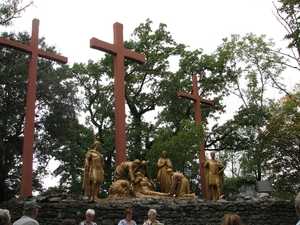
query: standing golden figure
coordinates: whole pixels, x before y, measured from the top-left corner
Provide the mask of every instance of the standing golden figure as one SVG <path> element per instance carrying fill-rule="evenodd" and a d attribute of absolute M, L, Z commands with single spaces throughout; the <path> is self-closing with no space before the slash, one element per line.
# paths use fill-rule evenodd
<path fill-rule="evenodd" d="M 89 197 L 92 200 L 98 200 L 98 193 L 100 192 L 102 184 L 104 181 L 104 169 L 103 171 L 104 164 L 104 160 L 102 155 L 99 151 L 101 144 L 101 142 L 95 140 L 94 143 L 94 149 L 88 150 L 86 154 L 83 182 L 82 188 L 85 189 L 85 195 Z"/>
<path fill-rule="evenodd" d="M 170 159 L 168 158 L 167 153 L 166 151 L 162 151 L 161 156 L 158 160 L 157 165 L 157 184 L 160 185 L 160 191 L 164 193 L 168 193 L 170 191 L 171 185 L 171 179 L 167 171 L 168 168 L 172 169 L 172 163 Z"/>
<path fill-rule="evenodd" d="M 224 173 L 225 167 L 220 161 L 215 159 L 215 153 L 213 150 L 210 154 L 212 159 L 202 162 L 202 166 L 205 170 L 205 176 L 207 183 L 208 196 L 213 200 L 217 200 L 221 199 L 222 192 L 224 180 Z"/>

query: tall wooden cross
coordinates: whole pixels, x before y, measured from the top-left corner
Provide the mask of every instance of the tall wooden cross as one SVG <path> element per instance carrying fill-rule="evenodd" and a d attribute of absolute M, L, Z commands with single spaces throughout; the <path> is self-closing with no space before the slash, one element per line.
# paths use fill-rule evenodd
<path fill-rule="evenodd" d="M 134 52 L 124 48 L 123 35 L 123 25 L 117 22 L 113 24 L 114 34 L 114 44 L 112 44 L 99 40 L 95 38 L 90 39 L 90 47 L 94 49 L 100 50 L 113 55 L 114 57 L 114 77 L 115 85 L 114 83 L 115 106 L 115 131 L 116 153 L 116 165 L 118 165 L 126 160 L 126 135 L 125 112 L 125 91 L 124 64 L 124 60 L 125 58 L 138 63 L 145 63 L 145 56 L 141 54 Z"/>
<path fill-rule="evenodd" d="M 34 133 L 35 102 L 36 98 L 36 90 L 37 68 L 38 57 L 40 57 L 55 61 L 62 63 L 67 63 L 68 59 L 65 57 L 48 52 L 38 48 L 38 44 L 39 23 L 39 19 L 33 19 L 32 24 L 32 30 L 31 41 L 30 45 L 26 45 L 3 38 L 0 38 L 0 45 L 18 50 L 30 54 L 30 58 L 28 76 L 27 94 L 26 101 L 26 108 L 25 129 L 24 134 L 23 153 L 22 174 L 20 192 L 20 197 L 32 196 L 32 177 L 33 155 Z"/>
<path fill-rule="evenodd" d="M 198 94 L 197 76 L 193 74 L 192 78 L 193 86 L 193 92 L 194 93 L 190 94 L 183 92 L 179 92 L 176 94 L 180 97 L 182 97 L 187 98 L 194 101 L 195 114 L 195 118 L 196 124 L 200 124 L 202 120 L 201 111 L 201 103 L 212 105 L 215 103 L 212 101 L 201 98 Z M 205 172 L 203 168 L 202 167 L 202 162 L 205 161 L 205 144 L 203 140 L 200 144 L 199 160 L 200 170 L 201 183 L 202 191 L 202 198 L 207 199 L 208 199 L 208 193 L 206 181 L 205 176 Z"/>

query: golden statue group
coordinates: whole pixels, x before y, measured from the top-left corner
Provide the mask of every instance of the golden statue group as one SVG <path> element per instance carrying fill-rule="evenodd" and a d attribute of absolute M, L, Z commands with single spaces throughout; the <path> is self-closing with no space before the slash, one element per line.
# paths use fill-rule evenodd
<path fill-rule="evenodd" d="M 114 181 L 109 190 L 109 197 L 112 198 L 135 197 L 152 197 L 156 196 L 173 197 L 181 197 L 196 198 L 197 196 L 190 192 L 190 185 L 188 179 L 182 174 L 178 172 L 174 172 L 172 168 L 172 163 L 166 151 L 162 151 L 161 156 L 157 162 L 157 183 L 160 187 L 160 192 L 156 191 L 155 192 L 156 186 L 152 179 L 148 169 L 146 161 L 137 159 L 133 161 L 127 161 L 123 162 L 116 167 L 114 174 Z M 86 155 L 83 180 L 83 188 L 85 191 L 85 195 L 89 197 L 92 200 L 98 200 L 97 196 L 101 189 L 102 184 L 104 181 L 104 160 L 102 155 L 99 151 L 101 144 L 99 141 L 94 141 L 94 149 L 87 151 Z M 202 162 L 202 166 L 205 170 L 208 187 L 207 186 L 209 197 L 213 200 L 221 199 L 221 195 L 223 186 L 224 172 L 225 166 L 219 161 L 215 159 L 215 153 L 211 151 L 211 159 Z"/>

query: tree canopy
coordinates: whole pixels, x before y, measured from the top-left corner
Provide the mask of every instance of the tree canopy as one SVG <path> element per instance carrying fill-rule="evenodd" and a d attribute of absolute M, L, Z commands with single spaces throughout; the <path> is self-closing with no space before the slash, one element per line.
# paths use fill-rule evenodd
<path fill-rule="evenodd" d="M 34 0 L 30 0 L 24 4 L 22 4 L 23 2 L 23 0 L 1 0 L 0 3 L 0 25 L 5 26 L 9 26 L 13 24 L 12 20 L 16 18 L 20 18 L 22 13 L 26 11 L 27 8 L 34 5 Z"/>
<path fill-rule="evenodd" d="M 214 150 L 229 170 L 228 176 L 252 176 L 258 180 L 273 179 L 276 190 L 292 194 L 300 189 L 296 184 L 299 168 L 298 118 L 299 88 L 295 88 L 293 93 L 288 92 L 282 81 L 282 74 L 286 67 L 290 65 L 287 55 L 276 49 L 275 43 L 264 35 L 258 36 L 252 33 L 242 36 L 235 34 L 223 39 L 221 43 L 212 54 L 204 54 L 202 49 L 188 50 L 184 44 L 176 42 L 167 28 L 166 24 L 161 23 L 154 29 L 152 20 L 148 19 L 133 30 L 131 39 L 124 42 L 125 48 L 144 54 L 147 61 L 142 65 L 125 60 L 125 81 L 127 156 L 128 160 L 138 159 L 147 161 L 152 178 L 156 179 L 156 162 L 164 149 L 173 163 L 173 169 L 182 173 L 190 180 L 192 192 L 201 195 L 199 169 L 199 142 L 204 141 L 206 151 Z M 102 187 L 102 196 L 106 196 L 112 182 L 115 165 L 114 76 L 112 55 L 107 54 L 98 61 L 78 62 L 70 66 L 63 66 L 45 59 L 38 59 L 38 71 L 36 105 L 34 155 L 35 153 L 34 190 L 43 191 L 42 176 L 49 174 L 61 177 L 58 186 L 68 189 L 70 194 L 82 194 L 81 187 L 85 154 L 87 150 L 92 148 L 93 139 L 97 139 L 102 143 L 100 151 L 105 160 L 105 182 Z M 25 105 L 29 56 L 25 54 L 8 48 L 0 47 L 0 132 L 0 167 L 2 172 L 0 176 L 0 191 L 4 194 L 0 202 L 18 195 L 21 172 L 22 150 L 24 131 L 24 122 L 26 114 Z M 176 96 L 180 91 L 192 94 L 192 75 L 197 75 L 199 96 L 214 101 L 214 106 L 201 105 L 202 123 L 196 126 L 194 115 L 194 105 L 192 101 Z M 2 37 L 26 44 L 30 41 L 29 33 L 1 33 Z M 48 46 L 44 37 L 39 40 L 40 48 L 56 53 L 56 47 Z M 232 115 L 228 115 L 227 98 L 233 99 L 236 109 Z M 278 10 L 285 13 L 293 13 L 288 1 L 279 1 L 284 4 Z M 51 159 L 59 160 L 60 164 L 54 171 L 49 171 L 47 166 Z M 284 96 L 279 100 L 271 99 L 267 93 L 272 89 Z M 294 38 L 289 47 L 297 48 L 296 32 L 286 38 Z M 170 66 L 170 60 L 178 62 L 178 69 L 174 71 Z M 4 18 L 14 18 L 17 14 L 12 13 Z M 298 17 L 285 17 L 293 20 Z M 3 25 L 9 25 L 10 19 Z"/>

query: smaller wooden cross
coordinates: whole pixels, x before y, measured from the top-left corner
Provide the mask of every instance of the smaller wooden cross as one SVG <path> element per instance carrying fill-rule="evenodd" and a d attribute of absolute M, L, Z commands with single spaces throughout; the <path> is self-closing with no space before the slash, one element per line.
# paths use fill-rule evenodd
<path fill-rule="evenodd" d="M 145 56 L 141 54 L 134 52 L 124 48 L 123 37 L 123 25 L 119 23 L 114 23 L 113 27 L 114 29 L 114 44 L 112 44 L 99 40 L 95 38 L 90 39 L 90 47 L 113 55 L 114 57 L 114 78 L 115 82 L 114 86 L 115 104 L 115 133 L 116 155 L 116 165 L 118 165 L 126 160 L 126 134 L 125 111 L 125 91 L 124 64 L 124 60 L 125 58 L 138 63 L 145 63 Z"/>
<path fill-rule="evenodd" d="M 38 36 L 39 30 L 39 20 L 33 18 L 32 25 L 32 32 L 31 41 L 30 45 L 26 45 L 3 38 L 0 38 L 0 45 L 18 50 L 30 54 L 30 58 L 28 76 L 27 94 L 26 101 L 26 108 L 25 129 L 24 134 L 23 155 L 22 174 L 20 192 L 20 197 L 32 196 L 32 177 L 33 155 L 34 133 L 35 102 L 36 98 L 36 90 L 37 68 L 38 57 L 40 57 L 55 61 L 62 63 L 67 63 L 68 59 L 65 57 L 49 52 L 43 50 L 38 48 L 39 40 Z"/>
<path fill-rule="evenodd" d="M 201 123 L 202 122 L 201 109 L 201 103 L 212 105 L 215 103 L 212 101 L 201 98 L 198 93 L 198 89 L 197 76 L 193 74 L 192 78 L 193 86 L 193 92 L 194 93 L 190 94 L 183 92 L 179 92 L 176 94 L 180 97 L 182 97 L 187 98 L 194 101 L 195 115 L 195 120 L 197 125 Z M 205 176 L 205 171 L 202 167 L 202 161 L 205 161 L 205 144 L 203 140 L 200 144 L 199 162 L 200 168 L 201 185 L 202 189 L 202 198 L 207 199 L 208 199 L 208 194 L 206 181 Z"/>

